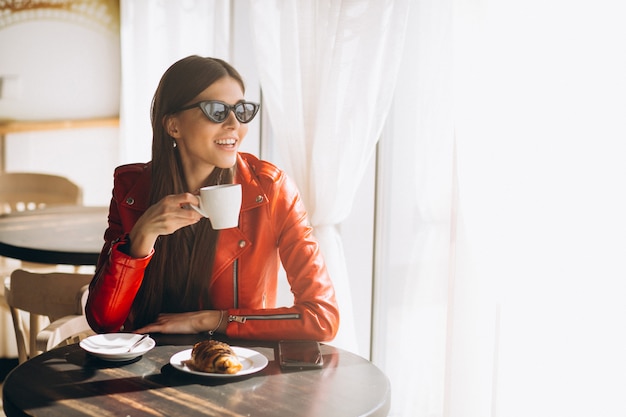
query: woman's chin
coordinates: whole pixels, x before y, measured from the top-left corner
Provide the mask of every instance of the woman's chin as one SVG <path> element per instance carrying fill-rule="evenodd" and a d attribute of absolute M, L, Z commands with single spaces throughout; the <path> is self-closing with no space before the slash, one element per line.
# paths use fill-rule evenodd
<path fill-rule="evenodd" d="M 237 160 L 236 153 L 231 157 L 223 158 L 218 159 L 220 160 L 215 161 L 215 166 L 218 168 L 225 169 L 229 169 L 235 166 Z"/>

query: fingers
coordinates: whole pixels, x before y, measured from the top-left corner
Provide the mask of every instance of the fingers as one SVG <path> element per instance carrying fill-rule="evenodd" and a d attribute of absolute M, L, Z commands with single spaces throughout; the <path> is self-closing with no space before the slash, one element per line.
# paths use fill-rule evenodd
<path fill-rule="evenodd" d="M 182 334 L 195 333 L 198 332 L 192 327 L 190 318 L 194 313 L 179 313 L 175 314 L 160 314 L 154 322 L 133 331 L 136 333 L 178 333 Z"/>
<path fill-rule="evenodd" d="M 197 222 L 204 217 L 188 206 L 191 204 L 197 204 L 197 199 L 193 194 L 187 193 L 171 195 L 165 197 L 158 202 L 151 206 L 142 214 L 133 227 L 130 233 L 131 243 L 130 254 L 135 257 L 144 257 L 148 255 L 153 248 L 157 238 L 161 235 L 169 235 L 184 227 L 197 223 Z"/>
<path fill-rule="evenodd" d="M 172 199 L 168 203 L 176 205 L 178 207 L 173 209 L 176 216 L 180 216 L 183 220 L 187 220 L 192 224 L 197 222 L 204 217 L 191 206 L 197 207 L 199 204 L 198 198 L 192 194 L 188 193 L 176 195 L 165 197 Z"/>
<path fill-rule="evenodd" d="M 199 197 L 196 195 L 188 193 L 180 195 L 184 197 L 179 203 L 181 208 L 191 210 L 195 212 L 199 215 L 199 219 L 200 218 L 204 217 L 197 211 L 200 204 Z"/>
<path fill-rule="evenodd" d="M 181 207 L 185 207 L 189 205 L 189 204 L 198 205 L 199 201 L 198 196 L 190 193 L 184 193 L 180 194 L 172 195 L 165 197 L 168 198 L 172 198 L 173 201 L 178 202 L 179 206 Z"/>
<path fill-rule="evenodd" d="M 154 322 L 144 326 L 138 329 L 134 330 L 135 333 L 152 333 L 150 332 L 166 333 L 165 329 L 166 330 L 168 322 L 167 318 L 162 314 L 157 317 L 157 318 Z"/>
<path fill-rule="evenodd" d="M 145 222 L 158 234 L 170 234 L 181 228 L 198 222 L 203 217 L 198 213 L 189 207 L 190 204 L 197 204 L 197 198 L 191 194 L 187 193 L 167 196 L 148 209 L 144 214 L 146 217 Z"/>
<path fill-rule="evenodd" d="M 190 215 L 196 212 L 191 210 L 190 205 L 198 205 L 198 198 L 192 194 L 188 193 L 181 193 L 183 194 L 170 195 L 165 197 L 155 205 L 160 205 L 162 210 L 166 213 L 170 211 L 177 214 L 180 214 L 180 209 L 190 210 Z"/>
<path fill-rule="evenodd" d="M 148 325 L 134 330 L 133 333 L 139 334 L 152 333 L 158 332 L 152 328 L 154 326 Z"/>

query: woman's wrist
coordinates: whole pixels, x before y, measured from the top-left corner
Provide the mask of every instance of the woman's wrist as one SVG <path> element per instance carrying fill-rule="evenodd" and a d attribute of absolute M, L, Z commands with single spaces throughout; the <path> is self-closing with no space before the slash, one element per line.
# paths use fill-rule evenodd
<path fill-rule="evenodd" d="M 129 240 L 128 247 L 128 253 L 131 257 L 136 258 L 143 258 L 149 255 L 152 251 L 154 247 L 155 239 L 150 239 L 145 237 L 145 235 L 136 232 L 134 228 L 128 235 Z"/>
<path fill-rule="evenodd" d="M 217 320 L 216 324 L 212 327 L 212 329 L 208 331 L 209 335 L 213 335 L 215 333 L 225 333 L 226 328 L 227 324 L 226 315 L 227 315 L 227 311 L 223 310 L 217 310 Z"/>

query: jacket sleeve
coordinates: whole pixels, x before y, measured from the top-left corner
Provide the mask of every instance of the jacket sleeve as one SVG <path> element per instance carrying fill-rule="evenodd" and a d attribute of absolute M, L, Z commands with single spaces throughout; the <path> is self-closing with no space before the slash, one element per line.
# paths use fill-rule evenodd
<path fill-rule="evenodd" d="M 85 309 L 86 318 L 92 329 L 99 333 L 119 331 L 127 319 L 133 302 L 143 279 L 144 272 L 152 256 L 152 252 L 148 257 L 136 259 L 128 255 L 122 250 L 128 242 L 127 234 L 131 228 L 130 224 L 123 226 L 119 211 L 119 191 L 125 189 L 121 179 L 116 174 L 114 189 L 109 211 L 108 227 L 104 235 L 105 242 L 96 267 L 95 275 L 90 285 L 88 298 Z"/>
<path fill-rule="evenodd" d="M 126 321 L 130 312 L 133 302 L 141 284 L 145 270 L 152 256 L 152 252 L 148 257 L 137 259 L 127 255 L 119 248 L 127 243 L 125 237 L 117 241 L 112 242 L 110 251 L 104 255 L 105 259 L 96 273 L 90 285 L 89 294 L 85 312 L 88 323 L 93 330 L 100 333 L 119 331 Z"/>
<path fill-rule="evenodd" d="M 267 194 L 271 201 L 270 214 L 282 264 L 294 296 L 294 306 L 288 307 L 261 309 L 229 309 L 229 323 L 227 329 L 227 336 L 234 338 L 274 340 L 287 339 L 306 339 L 322 341 L 332 340 L 336 335 L 339 324 L 339 312 L 335 297 L 335 292 L 317 241 L 313 235 L 313 231 L 308 222 L 306 211 L 295 184 L 283 173 L 274 184 L 272 195 Z"/>

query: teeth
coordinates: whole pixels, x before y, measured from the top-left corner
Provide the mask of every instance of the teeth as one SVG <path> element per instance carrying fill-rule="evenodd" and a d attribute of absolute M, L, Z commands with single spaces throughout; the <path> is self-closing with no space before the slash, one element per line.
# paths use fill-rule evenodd
<path fill-rule="evenodd" d="M 234 145 L 236 142 L 236 140 L 231 138 L 229 139 L 224 139 L 216 140 L 216 142 L 214 143 L 221 145 Z"/>

